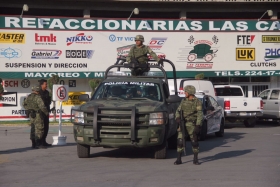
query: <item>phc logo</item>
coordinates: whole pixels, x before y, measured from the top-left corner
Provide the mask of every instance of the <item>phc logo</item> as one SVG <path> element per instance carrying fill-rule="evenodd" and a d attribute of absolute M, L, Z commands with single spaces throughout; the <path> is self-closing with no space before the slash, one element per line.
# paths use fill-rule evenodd
<path fill-rule="evenodd" d="M 59 59 L 59 58 L 62 53 L 62 51 L 61 50 L 51 49 L 33 49 L 31 55 L 31 59 Z"/>
<path fill-rule="evenodd" d="M 10 48 L 1 48 L 0 51 L 0 58 L 8 58 L 10 60 L 12 58 L 20 58 L 22 54 L 21 50 L 20 49 L 12 48 L 8 47 Z"/>
<path fill-rule="evenodd" d="M 266 50 L 264 60 L 267 62 L 268 61 L 280 59 L 280 48 L 267 48 L 266 47 L 265 52 Z"/>
<path fill-rule="evenodd" d="M 150 41 L 148 45 L 152 50 L 160 50 L 166 41 L 167 39 L 167 37 L 153 37 Z"/>
<path fill-rule="evenodd" d="M 89 35 L 85 35 L 85 33 L 80 33 L 75 36 L 71 37 L 67 37 L 66 41 L 67 45 L 68 46 L 69 46 L 74 43 L 81 44 L 92 44 L 93 36 Z"/>

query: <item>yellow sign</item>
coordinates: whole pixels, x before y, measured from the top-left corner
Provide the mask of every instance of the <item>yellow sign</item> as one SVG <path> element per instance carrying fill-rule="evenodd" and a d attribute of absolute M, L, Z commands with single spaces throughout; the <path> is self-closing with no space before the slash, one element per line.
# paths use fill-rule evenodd
<path fill-rule="evenodd" d="M 69 97 L 67 101 L 63 101 L 62 104 L 64 106 L 75 105 L 79 105 L 84 104 L 84 101 L 80 101 L 79 99 L 79 95 L 84 94 L 86 93 L 84 92 L 69 92 L 68 95 Z"/>
<path fill-rule="evenodd" d="M 19 44 L 23 44 L 25 43 L 25 39 L 26 37 L 24 33 L 12 33 L 0 32 L 0 43 L 6 43 Z"/>
<path fill-rule="evenodd" d="M 280 43 L 280 35 L 262 35 L 262 43 Z"/>
<path fill-rule="evenodd" d="M 255 61 L 255 48 L 236 48 L 236 60 L 239 61 Z"/>

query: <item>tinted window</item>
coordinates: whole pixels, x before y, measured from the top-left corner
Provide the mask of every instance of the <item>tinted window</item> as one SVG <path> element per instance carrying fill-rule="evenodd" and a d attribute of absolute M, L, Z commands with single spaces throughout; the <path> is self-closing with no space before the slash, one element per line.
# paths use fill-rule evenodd
<path fill-rule="evenodd" d="M 218 107 L 218 103 L 216 102 L 214 98 L 210 97 L 209 98 L 211 103 L 214 108 L 217 108 Z"/>
<path fill-rule="evenodd" d="M 242 90 L 239 88 L 233 88 L 227 87 L 229 88 L 216 88 L 217 96 L 243 96 Z"/>
<path fill-rule="evenodd" d="M 270 100 L 278 100 L 279 96 L 279 90 L 272 90 L 270 97 Z"/>
<path fill-rule="evenodd" d="M 263 92 L 258 96 L 260 97 L 264 100 L 266 100 L 268 97 L 268 93 L 269 95 L 270 90 L 268 90 Z"/>
<path fill-rule="evenodd" d="M 159 84 L 146 82 L 115 82 L 111 81 L 113 82 L 103 82 L 98 88 L 94 94 L 91 100 L 96 99 L 128 99 L 126 100 L 133 99 L 149 99 L 158 101 L 162 101 L 162 95 L 161 93 Z"/>

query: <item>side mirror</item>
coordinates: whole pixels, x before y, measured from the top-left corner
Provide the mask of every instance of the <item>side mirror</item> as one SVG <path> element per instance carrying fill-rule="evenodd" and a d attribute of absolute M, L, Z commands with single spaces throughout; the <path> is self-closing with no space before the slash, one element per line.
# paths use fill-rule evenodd
<path fill-rule="evenodd" d="M 87 94 L 82 94 L 80 95 L 79 96 L 79 100 L 82 101 L 89 101 L 89 95 Z"/>
<path fill-rule="evenodd" d="M 216 109 L 212 106 L 208 106 L 206 109 L 207 111 L 211 110 L 209 111 L 214 111 Z"/>
<path fill-rule="evenodd" d="M 177 95 L 170 95 L 166 100 L 167 103 L 174 103 L 179 102 L 183 99 L 181 98 Z"/>

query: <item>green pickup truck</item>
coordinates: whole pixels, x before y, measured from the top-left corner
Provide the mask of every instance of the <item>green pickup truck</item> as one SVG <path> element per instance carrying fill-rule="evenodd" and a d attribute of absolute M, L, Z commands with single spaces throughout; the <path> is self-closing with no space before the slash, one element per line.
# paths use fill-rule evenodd
<path fill-rule="evenodd" d="M 123 72 L 120 69 L 141 67 L 129 64 L 119 64 L 111 66 L 106 70 L 104 80 L 97 88 L 94 94 L 90 99 L 88 94 L 79 95 L 79 99 L 87 102 L 76 109 L 72 109 L 71 113 L 75 140 L 77 143 L 77 152 L 79 158 L 86 158 L 90 156 L 90 147 L 107 147 L 112 148 L 133 147 L 140 148 L 151 147 L 155 159 L 162 159 L 166 158 L 166 152 L 167 148 L 176 148 L 177 125 L 175 121 L 175 112 L 180 103 L 181 99 L 178 95 L 177 89 L 175 95 L 170 95 L 166 73 L 162 66 L 152 64 L 148 64 L 150 69 L 156 68 L 161 71 L 149 72 L 145 75 L 141 76 L 128 76 Z M 174 88 L 177 88 L 176 76 L 176 72 L 174 64 L 170 60 L 164 59 L 165 64 L 169 64 L 173 67 Z M 109 71 L 116 67 L 118 71 L 115 72 Z"/>

